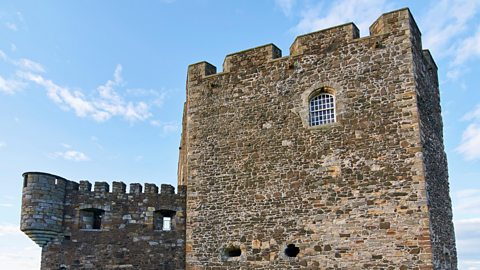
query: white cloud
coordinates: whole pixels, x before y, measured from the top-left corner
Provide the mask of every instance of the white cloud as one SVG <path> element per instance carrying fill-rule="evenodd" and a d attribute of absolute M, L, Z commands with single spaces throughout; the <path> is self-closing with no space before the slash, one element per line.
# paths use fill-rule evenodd
<path fill-rule="evenodd" d="M 480 260 L 459 260 L 459 262 L 458 269 L 471 270 L 480 270 Z"/>
<path fill-rule="evenodd" d="M 2 236 L 14 234 L 22 234 L 21 230 L 20 232 L 20 228 L 18 225 L 8 224 L 7 224 L 3 223 L 5 224 L 0 224 L 0 236 Z"/>
<path fill-rule="evenodd" d="M 2 141 L 0 141 L 0 148 L 2 148 L 6 147 L 6 143 Z"/>
<path fill-rule="evenodd" d="M 478 259 L 478 243 L 480 243 L 480 218 L 474 218 L 468 219 L 455 220 L 456 241 L 458 253 L 462 256 L 460 261 L 467 260 Z M 464 267 L 459 269 L 465 269 Z"/>
<path fill-rule="evenodd" d="M 13 207 L 13 204 L 11 203 L 0 203 L 0 207 L 9 207 L 7 208 L 12 207 Z"/>
<path fill-rule="evenodd" d="M 45 88 L 50 99 L 65 109 L 72 109 L 78 117 L 90 117 L 96 121 L 101 122 L 105 121 L 114 116 L 120 116 L 131 122 L 139 121 L 143 121 L 152 116 L 149 106 L 146 102 L 128 102 L 116 92 L 115 88 L 123 86 L 123 80 L 121 76 L 122 66 L 117 64 L 114 74 L 114 80 L 109 80 L 103 85 L 97 87 L 97 92 L 98 96 L 88 98 L 80 90 L 71 90 L 67 87 L 63 87 L 56 84 L 52 81 L 45 78 L 41 75 L 30 72 L 17 72 L 17 75 L 27 81 L 33 82 Z"/>
<path fill-rule="evenodd" d="M 476 124 L 470 124 L 464 132 L 460 144 L 456 150 L 463 155 L 466 160 L 474 160 L 480 158 L 480 125 Z"/>
<path fill-rule="evenodd" d="M 326 6 L 324 2 L 320 2 L 313 7 L 305 6 L 301 14 L 301 21 L 293 28 L 296 34 L 314 31 L 350 22 L 354 22 L 360 30 L 363 35 L 367 35 L 369 26 L 378 18 L 380 14 L 393 9 L 393 5 L 385 0 L 342 0 L 338 1 L 331 1 L 331 6 Z"/>
<path fill-rule="evenodd" d="M 464 120 L 470 121 L 474 122 L 468 125 L 466 129 L 463 133 L 462 138 L 460 144 L 456 149 L 457 152 L 463 155 L 466 160 L 475 160 L 480 158 L 480 105 L 477 105 L 476 109 L 468 113 L 464 116 Z"/>
<path fill-rule="evenodd" d="M 12 94 L 25 88 L 25 83 L 15 79 L 9 79 L 3 78 L 0 74 L 0 92 L 3 92 L 7 94 Z"/>
<path fill-rule="evenodd" d="M 176 132 L 179 128 L 180 125 L 176 122 L 167 122 L 166 124 L 165 122 L 162 128 L 164 134 L 173 133 L 171 132 Z"/>
<path fill-rule="evenodd" d="M 276 5 L 279 7 L 286 16 L 290 16 L 292 12 L 292 9 L 296 2 L 296 0 L 275 0 Z"/>
<path fill-rule="evenodd" d="M 32 60 L 23 58 L 16 61 L 14 61 L 14 65 L 24 70 L 39 73 L 43 73 L 45 72 L 45 68 L 40 64 Z"/>
<path fill-rule="evenodd" d="M 60 144 L 65 148 L 67 149 L 71 149 L 73 147 L 71 145 L 64 143 Z"/>
<path fill-rule="evenodd" d="M 0 76 L 0 92 L 11 94 L 23 89 L 30 83 L 34 83 L 44 88 L 47 92 L 47 96 L 64 110 L 73 110 L 78 117 L 88 117 L 100 122 L 106 121 L 113 117 L 117 116 L 121 117 L 130 122 L 143 121 L 149 119 L 152 115 L 150 106 L 155 106 L 160 107 L 163 103 L 165 93 L 152 90 L 136 89 L 137 90 L 124 89 L 125 84 L 122 75 L 122 65 L 117 65 L 114 71 L 113 79 L 109 80 L 104 84 L 97 87 L 94 95 L 86 97 L 82 90 L 73 90 L 68 87 L 58 85 L 51 80 L 47 78 L 41 73 L 45 73 L 45 68 L 41 64 L 29 59 L 24 58 L 17 60 L 10 59 L 4 52 L 0 50 L 0 59 L 4 60 L 17 68 L 14 79 L 7 79 Z M 119 89 L 123 90 L 128 94 L 133 92 L 136 97 L 148 98 L 149 102 L 141 101 L 128 101 L 116 91 Z"/>
<path fill-rule="evenodd" d="M 17 49 L 16 45 L 13 43 L 11 43 L 10 46 L 10 50 L 13 52 L 15 52 Z"/>
<path fill-rule="evenodd" d="M 455 48 L 455 57 L 453 63 L 454 65 L 458 65 L 462 64 L 471 58 L 480 57 L 480 26 L 479 26 L 475 34 L 461 41 Z"/>
<path fill-rule="evenodd" d="M 151 120 L 150 123 L 153 126 L 161 128 L 162 130 L 163 135 L 167 135 L 167 134 L 175 132 L 179 130 L 180 126 L 181 125 L 177 122 L 171 121 L 173 122 L 162 122 L 158 120 Z"/>
<path fill-rule="evenodd" d="M 479 1 L 461 0 L 442 0 L 438 1 L 432 1 L 429 10 L 426 15 L 419 17 L 425 31 L 424 36 L 424 47 L 428 48 L 433 51 L 435 55 L 441 56 L 450 53 L 451 42 L 453 41 L 455 36 L 461 35 L 464 31 L 468 29 L 468 23 L 474 16 L 480 6 Z"/>
<path fill-rule="evenodd" d="M 53 156 L 54 157 L 58 157 L 62 158 L 66 160 L 73 161 L 86 161 L 90 160 L 88 156 L 81 152 L 73 150 L 69 150 L 65 151 L 59 151 L 54 153 Z"/>
<path fill-rule="evenodd" d="M 14 31 L 18 31 L 18 28 L 16 24 L 11 22 L 6 22 L 5 24 L 6 28 L 8 28 L 10 30 Z"/>
<path fill-rule="evenodd" d="M 475 217 L 480 215 L 480 189 L 466 189 L 455 193 L 454 200 L 455 201 L 454 208 L 454 216 L 462 218 L 462 219 Z"/>
<path fill-rule="evenodd" d="M 5 61 L 9 60 L 8 59 L 7 55 L 1 50 L 0 51 L 0 59 L 4 60 Z"/>

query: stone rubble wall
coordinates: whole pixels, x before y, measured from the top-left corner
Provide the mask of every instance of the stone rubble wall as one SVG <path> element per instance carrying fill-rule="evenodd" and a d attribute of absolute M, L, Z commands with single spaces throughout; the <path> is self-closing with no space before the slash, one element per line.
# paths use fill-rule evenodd
<path fill-rule="evenodd" d="M 438 85 L 437 68 L 428 50 L 423 51 L 415 50 L 415 73 L 417 85 L 417 99 L 419 110 L 418 115 L 421 127 L 422 155 L 424 162 L 425 178 L 427 189 L 427 196 L 429 204 L 430 228 L 433 258 L 433 263 L 436 269 L 456 269 L 457 265 L 457 256 L 455 244 L 455 238 L 453 222 L 452 205 L 449 193 L 448 172 L 447 160 L 443 142 L 443 126 L 441 114 L 439 85 Z"/>
<path fill-rule="evenodd" d="M 186 259 L 187 269 L 442 269 L 435 261 L 433 251 L 437 241 L 452 247 L 453 232 L 447 228 L 444 238 L 437 240 L 431 219 L 432 206 L 437 205 L 443 214 L 452 211 L 444 192 L 442 197 L 428 197 L 427 191 L 441 189 L 427 187 L 436 184 L 429 180 L 429 161 L 446 173 L 446 163 L 432 155 L 430 161 L 424 159 L 425 141 L 421 136 L 424 126 L 419 118 L 424 104 L 416 101 L 419 94 L 415 63 L 421 48 L 420 32 L 408 9 L 383 14 L 370 28 L 371 35 L 360 39 L 356 25 L 346 24 L 298 37 L 290 49 L 291 56 L 283 57 L 275 45 L 270 44 L 226 56 L 222 72 L 217 73 L 216 67 L 206 62 L 191 65 L 188 70 L 187 89 L 179 168 L 179 182 L 188 185 L 187 204 Z M 323 88 L 331 89 L 336 99 L 336 123 L 324 126 L 308 127 L 308 100 Z M 295 257 L 286 257 L 285 248 L 293 243 L 300 253 Z M 233 248 L 242 254 L 236 258 L 228 255 Z M 428 77 L 428 83 L 437 83 L 435 77 Z M 453 257 L 450 269 L 457 269 Z M 442 133 L 437 127 L 432 133 Z M 452 220 L 448 215 L 441 220 Z"/>
<path fill-rule="evenodd" d="M 93 191 L 91 182 L 85 181 L 75 182 L 56 177 L 63 180 L 58 188 L 63 190 L 62 212 L 55 214 L 60 217 L 60 225 L 49 227 L 49 225 L 43 227 L 35 226 L 40 230 L 50 230 L 55 227 L 57 236 L 44 245 L 42 251 L 42 264 L 41 269 L 59 269 L 63 266 L 67 269 L 184 269 L 185 255 L 185 204 L 186 186 L 180 186 L 177 195 L 171 185 L 161 185 L 160 189 L 154 184 L 130 184 L 130 189 L 127 194 L 125 183 L 119 182 L 113 182 L 112 193 L 107 182 L 95 182 Z M 88 211 L 92 209 L 103 211 L 100 229 L 86 228 L 84 223 L 90 220 L 82 217 L 82 211 Z M 171 221 L 172 227 L 170 231 L 162 231 L 155 227 L 155 216 L 158 211 L 163 211 L 175 214 Z M 32 202 L 28 196 L 32 194 L 37 197 L 45 193 L 51 194 L 51 188 L 44 190 L 41 186 L 27 185 L 30 189 L 24 188 L 24 209 L 31 209 Z M 30 226 L 28 215 L 38 216 L 39 207 L 30 212 L 25 210 L 22 214 L 22 230 Z M 35 180 L 49 174 L 35 173 L 26 173 L 28 179 Z M 48 219 L 44 215 L 45 223 L 49 223 Z M 45 205 L 45 209 L 49 209 L 51 205 Z M 47 179 L 55 179 L 54 175 Z"/>

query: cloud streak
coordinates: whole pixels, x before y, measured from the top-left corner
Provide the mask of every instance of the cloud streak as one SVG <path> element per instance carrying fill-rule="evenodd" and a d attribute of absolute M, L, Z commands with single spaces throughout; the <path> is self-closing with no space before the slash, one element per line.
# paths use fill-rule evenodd
<path fill-rule="evenodd" d="M 480 2 L 476 1 L 462 0 L 442 0 L 438 1 L 432 1 L 429 10 L 425 16 L 421 16 L 420 20 L 423 26 L 422 28 L 426 30 L 424 37 L 424 43 L 425 47 L 433 51 L 436 56 L 446 56 L 454 52 L 452 49 L 452 40 L 455 40 L 454 37 L 459 37 L 469 29 L 469 24 L 471 20 L 475 15 L 480 7 Z"/>
<path fill-rule="evenodd" d="M 66 151 L 59 151 L 54 153 L 53 155 L 54 157 L 58 157 L 69 161 L 78 161 L 76 162 L 83 161 L 87 161 L 91 159 L 85 154 L 81 152 L 73 150 L 68 150 Z"/>
<path fill-rule="evenodd" d="M 480 158 L 480 105 L 477 105 L 476 109 L 468 113 L 464 116 L 464 120 L 472 122 L 467 127 L 465 131 L 463 132 L 460 144 L 455 150 L 462 155 L 465 160 L 476 160 Z"/>
<path fill-rule="evenodd" d="M 145 121 L 152 117 L 152 107 L 160 107 L 163 103 L 165 93 L 160 93 L 154 90 L 136 89 L 125 89 L 126 84 L 122 76 L 122 65 L 117 65 L 113 73 L 113 78 L 107 81 L 103 84 L 97 87 L 92 95 L 86 96 L 83 90 L 74 90 L 67 86 L 62 86 L 49 79 L 45 76 L 46 70 L 42 64 L 26 58 L 15 60 L 8 57 L 6 53 L 0 50 L 0 59 L 14 66 L 16 70 L 13 78 L 5 78 L 0 75 L 0 92 L 11 94 L 24 89 L 30 84 L 34 84 L 39 86 L 46 90 L 47 95 L 53 102 L 66 111 L 72 111 L 79 117 L 86 118 L 90 118 L 98 122 L 103 122 L 115 117 L 120 117 L 129 122 L 140 122 Z M 148 99 L 148 102 L 140 100 L 134 101 L 127 100 L 126 97 L 119 94 L 119 90 L 138 98 Z"/>
<path fill-rule="evenodd" d="M 148 103 L 142 101 L 134 103 L 125 101 L 124 98 L 119 95 L 115 89 L 123 86 L 123 80 L 121 76 L 122 66 L 117 64 L 112 80 L 108 80 L 105 84 L 98 87 L 96 96 L 90 97 L 85 96 L 82 91 L 76 90 L 71 90 L 70 88 L 58 85 L 52 81 L 39 74 L 31 72 L 17 72 L 17 76 L 26 81 L 34 83 L 44 88 L 47 92 L 48 97 L 62 108 L 66 110 L 73 110 L 78 117 L 89 117 L 98 122 L 106 121 L 115 116 L 119 116 L 130 122 L 143 121 L 152 116 Z"/>

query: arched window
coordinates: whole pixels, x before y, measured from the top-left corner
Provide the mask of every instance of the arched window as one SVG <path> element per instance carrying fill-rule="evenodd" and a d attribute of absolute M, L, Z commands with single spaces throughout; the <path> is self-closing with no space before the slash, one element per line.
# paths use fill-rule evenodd
<path fill-rule="evenodd" d="M 327 93 L 323 92 L 319 94 L 314 96 L 310 99 L 309 106 L 309 122 L 310 126 L 315 126 L 333 123 L 336 121 L 335 110 L 335 99 L 334 95 Z"/>

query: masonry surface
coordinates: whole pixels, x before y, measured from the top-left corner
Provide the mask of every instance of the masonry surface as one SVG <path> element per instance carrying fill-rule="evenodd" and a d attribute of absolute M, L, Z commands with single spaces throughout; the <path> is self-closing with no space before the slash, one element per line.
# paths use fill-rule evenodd
<path fill-rule="evenodd" d="M 97 183 L 95 191 L 89 191 L 88 184 L 74 182 L 43 173 L 26 173 L 22 213 L 22 230 L 43 247 L 42 269 L 126 268 L 141 269 L 458 269 L 449 193 L 447 163 L 443 143 L 441 111 L 436 66 L 429 52 L 422 49 L 420 32 L 408 8 L 381 15 L 370 27 L 370 36 L 361 38 L 353 22 L 297 37 L 290 49 L 290 55 L 284 58 L 276 45 L 270 44 L 228 55 L 225 59 L 222 72 L 217 73 L 216 67 L 206 62 L 189 65 L 187 79 L 187 99 L 184 107 L 183 124 L 178 171 L 179 194 L 173 194 L 172 187 L 165 186 L 159 194 L 151 184 L 145 193 L 137 192 L 138 187 L 130 187 L 130 193 L 125 193 L 125 187 L 117 183 L 110 194 L 105 183 Z M 309 101 L 322 92 L 335 98 L 335 122 L 324 125 L 310 126 Z M 158 229 L 159 218 L 172 218 L 172 230 Z M 85 229 L 94 224 L 101 217 L 102 229 Z"/>
<path fill-rule="evenodd" d="M 141 184 L 131 184 L 129 192 L 126 192 L 126 185 L 121 182 L 113 182 L 113 190 L 109 192 L 109 184 L 105 182 L 95 182 L 93 191 L 89 181 L 73 182 L 54 175 L 35 172 L 24 173 L 21 229 L 42 247 L 42 256 L 41 269 L 184 269 L 185 229 L 185 186 L 179 186 L 179 191 L 176 195 L 171 185 L 161 185 L 160 191 L 155 184 L 146 184 L 143 192 Z M 162 228 L 163 217 L 170 217 L 170 228 Z"/>

